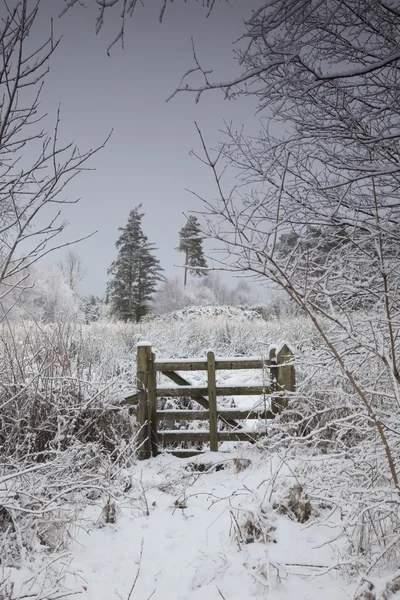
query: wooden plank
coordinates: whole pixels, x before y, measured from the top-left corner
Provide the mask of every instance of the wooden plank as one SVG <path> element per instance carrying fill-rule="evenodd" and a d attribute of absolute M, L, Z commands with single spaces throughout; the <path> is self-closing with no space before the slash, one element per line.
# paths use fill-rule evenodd
<path fill-rule="evenodd" d="M 266 436 L 265 432 L 255 432 L 237 431 L 239 432 L 231 431 L 220 431 L 219 434 L 219 439 L 221 442 L 226 441 L 256 441 Z"/>
<path fill-rule="evenodd" d="M 149 433 L 151 441 L 151 448 L 152 456 L 157 456 L 158 452 L 157 428 L 157 408 L 156 385 L 156 378 L 157 374 L 154 368 L 155 353 L 152 353 L 148 364 L 149 369 L 148 372 L 148 391 L 149 413 Z"/>
<path fill-rule="evenodd" d="M 124 398 L 124 399 L 125 400 L 121 401 L 120 406 L 129 405 L 137 405 L 138 403 L 138 397 L 139 395 L 136 391 L 136 393 Z"/>
<path fill-rule="evenodd" d="M 156 393 L 158 397 L 171 397 L 176 398 L 189 396 L 195 398 L 207 395 L 208 393 L 208 388 L 203 386 L 204 387 L 197 387 L 188 385 L 190 386 L 172 387 L 158 387 Z"/>
<path fill-rule="evenodd" d="M 180 375 L 172 371 L 163 371 L 162 374 L 166 376 L 180 386 L 185 385 L 189 386 L 191 384 Z M 204 396 L 193 397 L 189 395 L 189 397 L 208 410 L 209 406 L 208 400 Z M 225 419 L 219 416 L 219 419 L 223 421 L 227 425 L 231 427 L 241 427 L 239 423 L 233 419 Z"/>
<path fill-rule="evenodd" d="M 152 350 L 150 345 L 138 344 L 137 349 L 137 374 L 136 374 L 138 394 L 138 398 L 137 419 L 139 427 L 138 440 L 138 455 L 141 460 L 147 459 L 151 457 L 151 442 L 148 425 L 150 421 L 147 388 L 148 390 L 148 371 Z"/>
<path fill-rule="evenodd" d="M 186 386 L 190 390 L 192 386 L 189 382 L 180 375 L 172 371 L 162 371 L 162 374 L 169 378 L 175 383 L 180 386 Z M 208 399 L 202 396 L 198 396 L 194 397 L 188 392 L 187 396 L 193 399 L 204 408 L 208 410 L 209 406 Z"/>
<path fill-rule="evenodd" d="M 239 409 L 232 408 L 234 409 L 223 409 L 217 413 L 223 417 L 229 417 L 231 416 L 235 419 L 241 420 L 254 419 L 258 420 L 273 419 L 276 417 L 270 410 L 264 411 L 264 409 L 259 411 L 255 410 Z"/>
<path fill-rule="evenodd" d="M 198 431 L 178 430 L 176 431 L 166 430 L 164 431 L 159 431 L 159 439 L 162 444 L 168 444 L 172 442 L 182 443 L 186 442 L 198 443 L 210 441 L 210 431 Z M 222 431 L 218 432 L 218 441 L 254 441 L 263 437 L 265 437 L 265 433 L 261 432 L 241 431 Z"/>
<path fill-rule="evenodd" d="M 254 395 L 262 395 L 264 394 L 269 395 L 271 392 L 271 388 L 260 385 L 243 385 L 235 386 L 223 385 L 216 388 L 217 396 L 231 396 L 239 395 L 237 396 Z"/>
<path fill-rule="evenodd" d="M 292 352 L 288 346 L 284 345 L 278 354 L 277 359 L 278 364 L 279 368 L 278 381 L 282 388 L 289 392 L 295 392 L 296 387 L 295 376 L 295 368 L 293 364 L 286 364 L 292 362 L 294 357 Z"/>
<path fill-rule="evenodd" d="M 271 365 L 270 368 L 271 390 L 272 392 L 271 405 L 271 409 L 274 414 L 278 414 L 279 408 L 276 402 L 277 381 L 278 375 L 278 370 L 276 352 L 276 350 L 273 346 L 270 350 L 269 355 Z"/>
<path fill-rule="evenodd" d="M 210 432 L 208 431 L 171 430 L 166 430 L 164 431 L 159 431 L 158 438 L 162 445 L 167 444 L 173 442 L 192 442 L 194 443 L 209 442 L 210 438 Z"/>
<path fill-rule="evenodd" d="M 162 421 L 170 419 L 171 420 L 196 420 L 209 421 L 209 410 L 180 410 L 174 409 L 172 410 L 158 410 L 158 420 Z"/>
<path fill-rule="evenodd" d="M 241 358 L 225 359 L 219 359 L 217 356 L 216 361 L 216 369 L 220 370 L 257 369 L 262 369 L 265 365 L 268 366 L 269 364 L 269 360 L 265 361 L 261 359 L 257 358 L 239 359 Z"/>
<path fill-rule="evenodd" d="M 210 451 L 218 452 L 218 437 L 217 414 L 217 398 L 215 358 L 213 351 L 209 351 L 207 354 L 208 374 L 208 388 L 209 410 L 210 447 Z"/>
<path fill-rule="evenodd" d="M 216 370 L 258 369 L 262 369 L 265 365 L 269 366 L 269 360 L 265 361 L 259 358 L 254 357 L 244 358 L 217 358 L 215 359 L 216 363 Z M 154 367 L 156 371 L 188 371 L 207 370 L 207 360 L 174 360 L 159 361 L 155 362 Z"/>
<path fill-rule="evenodd" d="M 182 410 L 173 409 L 169 410 L 161 410 L 157 412 L 158 418 L 159 421 L 168 420 L 188 420 L 186 421 L 200 420 L 205 421 L 209 419 L 209 411 L 203 410 Z M 226 419 L 231 418 L 242 420 L 253 419 L 274 419 L 275 415 L 271 411 L 240 409 L 232 408 L 234 409 L 222 409 L 217 411 L 218 417 Z"/>
<path fill-rule="evenodd" d="M 167 454 L 171 454 L 176 457 L 181 458 L 188 458 L 204 454 L 204 450 L 178 449 L 180 450 L 175 450 L 167 451 Z"/>
<path fill-rule="evenodd" d="M 207 361 L 203 359 L 204 360 L 194 360 L 189 362 L 180 360 L 167 360 L 163 361 L 157 360 L 154 365 L 155 370 L 163 372 L 166 371 L 190 371 L 207 370 Z"/>
<path fill-rule="evenodd" d="M 295 392 L 295 371 L 294 366 L 289 364 L 293 359 L 293 354 L 287 345 L 284 345 L 279 352 L 277 356 L 277 391 L 279 395 L 273 399 L 272 408 L 273 412 L 279 413 L 286 408 L 287 408 L 289 400 L 289 396 L 287 392 Z"/>
<path fill-rule="evenodd" d="M 156 393 L 157 397 L 184 397 L 188 396 L 197 399 L 199 397 L 208 395 L 208 387 L 201 386 L 201 387 L 194 386 L 171 387 L 167 387 L 157 388 Z M 265 394 L 271 394 L 271 387 L 264 388 L 262 385 L 249 385 L 231 386 L 227 385 L 225 386 L 220 386 L 216 387 L 216 396 L 232 396 L 255 395 L 262 395 L 265 390 Z"/>

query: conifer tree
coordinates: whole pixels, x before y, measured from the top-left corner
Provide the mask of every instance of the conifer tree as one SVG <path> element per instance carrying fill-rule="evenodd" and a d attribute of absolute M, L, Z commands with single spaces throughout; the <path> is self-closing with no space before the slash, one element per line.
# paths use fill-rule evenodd
<path fill-rule="evenodd" d="M 177 250 L 185 253 L 184 285 L 186 286 L 188 272 L 199 277 L 207 275 L 207 263 L 205 259 L 202 244 L 203 240 L 199 223 L 197 217 L 193 216 L 189 216 L 186 225 L 179 231 L 180 242 Z"/>
<path fill-rule="evenodd" d="M 122 233 L 115 244 L 119 254 L 107 272 L 111 277 L 108 285 L 107 294 L 111 314 L 124 321 L 133 320 L 137 322 L 149 312 L 149 304 L 158 282 L 162 280 L 162 269 L 158 259 L 154 256 L 155 245 L 149 242 L 147 236 L 143 233 L 141 220 L 144 214 L 140 212 L 141 205 L 130 211 L 126 226 L 118 229 Z"/>

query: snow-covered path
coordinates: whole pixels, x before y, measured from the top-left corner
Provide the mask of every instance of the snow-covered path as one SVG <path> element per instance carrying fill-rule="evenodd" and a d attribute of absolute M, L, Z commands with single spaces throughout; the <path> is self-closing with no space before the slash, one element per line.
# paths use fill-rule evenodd
<path fill-rule="evenodd" d="M 255 449 L 241 450 L 240 458 L 250 460 L 252 464 L 241 470 L 245 463 L 237 463 L 238 453 L 206 454 L 194 459 L 177 459 L 170 456 L 162 456 L 138 464 L 132 472 L 132 489 L 119 505 L 116 523 L 96 527 L 101 507 L 87 509 L 86 532 L 81 530 L 73 549 L 74 559 L 70 566 L 69 586 L 80 589 L 88 600 L 134 599 L 175 600 L 244 600 L 267 598 L 273 600 L 345 600 L 351 597 L 349 585 L 335 569 L 323 574 L 326 568 L 338 561 L 338 542 L 328 543 L 339 534 L 335 524 L 336 515 L 329 510 L 315 511 L 307 523 L 301 524 L 273 508 L 274 502 L 296 483 L 290 472 L 276 459 L 266 464 L 264 455 Z M 265 541 L 251 542 L 251 537 L 260 535 L 245 522 L 261 523 Z M 197 472 L 196 463 L 210 466 L 205 472 Z M 330 522 L 325 521 L 330 511 Z"/>

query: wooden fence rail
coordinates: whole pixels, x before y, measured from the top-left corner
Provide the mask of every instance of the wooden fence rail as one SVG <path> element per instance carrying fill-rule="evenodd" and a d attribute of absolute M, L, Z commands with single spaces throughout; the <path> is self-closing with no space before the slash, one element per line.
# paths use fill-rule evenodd
<path fill-rule="evenodd" d="M 290 349 L 285 344 L 277 354 L 273 348 L 267 361 L 255 358 L 216 358 L 211 350 L 207 355 L 207 360 L 168 360 L 156 361 L 151 345 L 145 341 L 137 345 L 137 393 L 125 399 L 125 404 L 137 404 L 137 418 L 139 426 L 139 455 L 142 460 L 158 454 L 160 446 L 174 442 L 190 442 L 194 443 L 209 442 L 211 451 L 218 451 L 218 443 L 223 441 L 246 440 L 254 441 L 264 434 L 244 430 L 239 421 L 249 419 L 272 419 L 287 406 L 290 392 L 295 391 L 295 371 L 292 363 L 293 355 Z M 216 370 L 251 369 L 265 369 L 269 370 L 269 385 L 216 385 Z M 217 409 L 217 397 L 232 395 L 267 395 L 271 397 L 270 410 Z M 207 431 L 158 430 L 158 422 L 166 420 L 207 420 L 210 426 Z M 181 398 L 190 397 L 206 410 L 157 410 L 157 400 L 161 397 Z M 207 370 L 207 385 L 193 386 L 176 371 L 196 371 Z M 172 380 L 177 386 L 157 387 L 157 375 L 158 371 Z M 218 420 L 231 427 L 232 431 L 218 431 Z"/>

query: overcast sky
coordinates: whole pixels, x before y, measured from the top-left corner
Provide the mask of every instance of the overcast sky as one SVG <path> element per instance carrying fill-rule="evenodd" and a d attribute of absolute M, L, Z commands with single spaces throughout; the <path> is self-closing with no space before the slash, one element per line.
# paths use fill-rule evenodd
<path fill-rule="evenodd" d="M 185 222 L 183 213 L 200 207 L 197 200 L 186 190 L 190 189 L 208 197 L 215 196 L 215 190 L 206 168 L 189 154 L 192 149 L 200 150 L 194 124 L 196 119 L 210 146 L 220 139 L 224 120 L 254 126 L 254 100 L 224 101 L 222 92 L 214 92 L 204 95 L 199 104 L 195 104 L 193 95 L 181 94 L 167 104 L 166 99 L 177 86 L 183 73 L 193 66 L 191 39 L 193 35 L 199 58 L 206 68 L 213 68 L 217 79 L 223 80 L 239 71 L 233 55 L 233 43 L 244 30 L 242 21 L 260 1 L 231 0 L 231 6 L 220 2 L 207 20 L 201 4 L 178 2 L 169 5 L 162 24 L 157 20 L 162 0 L 148 0 L 144 8 L 139 5 L 133 19 L 129 21 L 124 50 L 117 45 L 107 57 L 106 49 L 119 27 L 118 13 L 112 14 L 97 37 L 94 32 L 96 11 L 94 0 L 87 0 L 88 7 L 77 6 L 60 19 L 55 18 L 55 32 L 64 35 L 61 44 L 52 60 L 43 95 L 43 106 L 52 118 L 61 103 L 63 138 L 76 141 L 82 149 L 99 145 L 113 128 L 113 134 L 105 149 L 95 156 L 91 164 L 96 170 L 82 175 L 68 187 L 68 198 L 82 197 L 79 204 L 67 207 L 64 215 L 71 222 L 64 240 L 83 236 L 95 230 L 96 235 L 74 247 L 86 266 L 88 274 L 80 289 L 81 293 L 103 295 L 107 279 L 107 268 L 116 255 L 115 244 L 119 227 L 125 225 L 130 210 L 142 202 L 144 231 L 159 248 L 159 258 L 167 276 L 181 276 L 178 266 L 183 258 L 175 249 L 178 243 L 178 232 Z M 37 34 L 47 34 L 50 17 L 57 17 L 64 0 L 43 0 Z M 47 261 L 59 259 L 61 255 L 53 256 Z"/>

